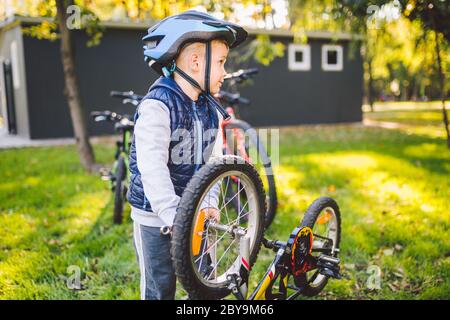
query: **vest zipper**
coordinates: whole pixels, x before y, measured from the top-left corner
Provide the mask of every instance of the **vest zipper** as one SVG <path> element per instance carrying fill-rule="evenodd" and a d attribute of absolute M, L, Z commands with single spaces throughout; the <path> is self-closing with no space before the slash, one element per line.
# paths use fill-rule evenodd
<path fill-rule="evenodd" d="M 196 165 L 195 170 L 196 172 L 199 168 L 201 163 L 202 163 L 203 150 L 203 133 L 201 121 L 199 119 L 197 112 L 197 107 L 194 101 L 193 100 L 192 105 L 194 113 L 195 122 L 194 133 L 194 146 L 196 146 L 196 151 L 197 149 L 195 163 Z"/>

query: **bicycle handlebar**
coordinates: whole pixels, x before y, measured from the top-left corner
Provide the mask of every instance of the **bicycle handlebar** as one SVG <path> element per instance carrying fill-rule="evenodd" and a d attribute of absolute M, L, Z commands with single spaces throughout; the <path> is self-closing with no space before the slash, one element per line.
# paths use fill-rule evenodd
<path fill-rule="evenodd" d="M 224 78 L 224 80 L 231 80 L 233 79 L 238 81 L 238 82 L 249 79 L 252 76 L 258 73 L 259 73 L 259 69 L 255 68 L 250 68 L 252 69 L 241 69 L 237 71 L 230 74 L 227 74 Z"/>
<path fill-rule="evenodd" d="M 241 97 L 239 93 L 232 93 L 225 91 L 220 91 L 217 95 L 218 98 L 228 104 L 231 105 L 241 104 L 248 105 L 250 104 L 250 100 L 245 98 Z"/>
<path fill-rule="evenodd" d="M 126 131 L 129 130 L 133 130 L 134 126 L 134 121 L 130 120 L 128 115 L 121 115 L 108 110 L 104 111 L 94 111 L 89 114 L 94 118 L 94 121 L 98 122 L 105 121 L 109 121 L 114 123 L 114 130 L 118 132 Z"/>
<path fill-rule="evenodd" d="M 108 110 L 105 111 L 94 111 L 90 113 L 91 117 L 93 117 L 96 122 L 105 121 L 111 121 L 116 122 L 114 121 L 119 121 L 124 117 L 114 112 L 112 112 Z"/>
<path fill-rule="evenodd" d="M 114 97 L 122 99 L 124 104 L 129 103 L 134 104 L 132 105 L 137 106 L 140 102 L 142 100 L 143 96 L 136 94 L 132 91 L 125 92 L 117 91 L 111 91 L 110 94 L 113 98 Z"/>

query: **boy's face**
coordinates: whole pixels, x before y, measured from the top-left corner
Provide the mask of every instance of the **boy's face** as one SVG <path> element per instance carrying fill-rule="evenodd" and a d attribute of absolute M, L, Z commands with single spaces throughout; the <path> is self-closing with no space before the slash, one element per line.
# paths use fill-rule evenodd
<path fill-rule="evenodd" d="M 205 86 L 205 71 L 206 59 L 205 55 L 206 45 L 203 43 L 193 43 L 182 50 L 176 62 L 179 67 L 199 83 L 203 89 Z M 213 95 L 219 92 L 224 80 L 224 76 L 226 75 L 225 64 L 229 50 L 227 46 L 224 42 L 217 40 L 213 40 L 211 43 L 211 62 L 210 75 L 210 91 Z"/>
<path fill-rule="evenodd" d="M 224 76 L 226 75 L 225 64 L 227 57 L 229 49 L 223 42 L 219 41 L 212 41 L 211 46 L 211 52 L 212 50 L 211 58 L 210 85 L 210 90 L 213 95 L 218 93 L 222 85 L 224 80 Z M 203 83 L 204 81 L 204 75 L 203 77 Z M 202 82 L 202 88 L 204 85 Z"/>

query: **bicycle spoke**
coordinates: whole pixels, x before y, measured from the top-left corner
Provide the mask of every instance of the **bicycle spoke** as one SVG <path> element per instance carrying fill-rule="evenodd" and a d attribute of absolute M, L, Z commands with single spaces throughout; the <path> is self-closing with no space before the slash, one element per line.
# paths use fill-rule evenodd
<path fill-rule="evenodd" d="M 221 187 L 222 199 L 225 199 L 224 201 L 226 201 L 226 193 L 226 191 L 224 195 L 223 190 L 223 185 L 221 182 Z M 229 223 L 229 218 L 227 209 L 225 206 L 225 215 L 227 219 L 227 223 Z M 228 187 L 229 178 L 228 176 L 227 189 Z"/>
<path fill-rule="evenodd" d="M 240 195 L 237 199 L 238 199 L 238 211 L 237 209 L 238 213 L 238 217 L 239 219 L 240 205 L 240 197 L 241 199 Z M 241 188 L 239 188 L 240 186 L 240 180 L 238 177 L 238 190 Z"/>
<path fill-rule="evenodd" d="M 219 209 L 219 211 L 223 211 L 221 210 L 232 201 L 236 196 L 240 194 L 240 193 L 244 188 L 243 186 L 243 188 L 239 190 L 238 188 L 238 192 L 222 206 L 223 207 Z"/>
<path fill-rule="evenodd" d="M 217 245 L 215 245 L 210 247 L 212 248 L 210 255 L 211 257 L 211 262 L 214 266 L 215 263 L 217 263 Z M 213 236 L 213 242 L 215 237 L 216 240 L 217 238 L 217 230 L 214 231 L 215 234 Z M 215 272 L 215 277 L 217 277 L 217 269 Z"/>
<path fill-rule="evenodd" d="M 216 271 L 218 265 L 225 255 L 229 250 L 233 244 L 236 240 L 237 239 L 233 239 L 233 240 L 228 247 L 224 252 L 221 257 L 217 263 L 214 267 L 210 274 L 206 280 L 209 280 L 212 274 L 212 273 Z"/>
<path fill-rule="evenodd" d="M 234 220 L 229 224 L 232 225 L 238 221 L 240 217 L 241 218 L 242 218 L 248 215 L 250 215 L 248 214 L 254 211 L 252 210 L 249 211 L 243 215 Z"/>
<path fill-rule="evenodd" d="M 202 252 L 201 256 L 194 260 L 194 263 L 197 263 L 200 259 L 200 266 L 204 255 L 208 254 L 212 247 L 216 246 L 227 234 L 227 232 L 224 232 L 223 235 L 219 236 L 221 237 L 215 241 L 212 245 L 208 246 L 207 247 L 206 251 Z M 254 211 L 252 210 L 249 211 L 243 215 L 232 221 L 230 225 L 234 224 L 240 218 L 242 218 L 246 216 L 250 213 Z M 206 236 L 207 238 L 209 228 L 209 224 L 206 231 Z M 243 230 L 247 231 L 247 227 Z M 244 205 L 243 210 L 245 207 Z M 247 201 L 246 205 L 248 203 Z"/>
<path fill-rule="evenodd" d="M 238 218 L 236 219 L 238 219 L 242 218 L 241 214 L 244 210 L 245 208 L 248 204 L 248 198 L 247 200 L 243 207 L 242 206 L 242 210 L 240 210 L 238 214 Z"/>
<path fill-rule="evenodd" d="M 194 261 L 195 263 L 200 259 L 206 254 L 210 252 L 209 251 L 212 247 L 213 246 L 215 245 L 224 238 L 226 234 L 227 236 L 227 234 L 225 231 L 224 234 L 216 241 L 210 246 L 209 246 L 205 252 L 203 252 L 201 256 L 197 258 L 198 259 Z"/>

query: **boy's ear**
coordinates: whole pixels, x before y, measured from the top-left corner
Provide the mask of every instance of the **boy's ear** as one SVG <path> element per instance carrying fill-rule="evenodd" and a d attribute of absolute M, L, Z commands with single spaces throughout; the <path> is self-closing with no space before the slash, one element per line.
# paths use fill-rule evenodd
<path fill-rule="evenodd" d="M 198 53 L 194 53 L 191 55 L 190 62 L 190 67 L 191 67 L 193 71 L 198 72 L 200 70 L 201 64 L 200 58 L 201 58 Z"/>

